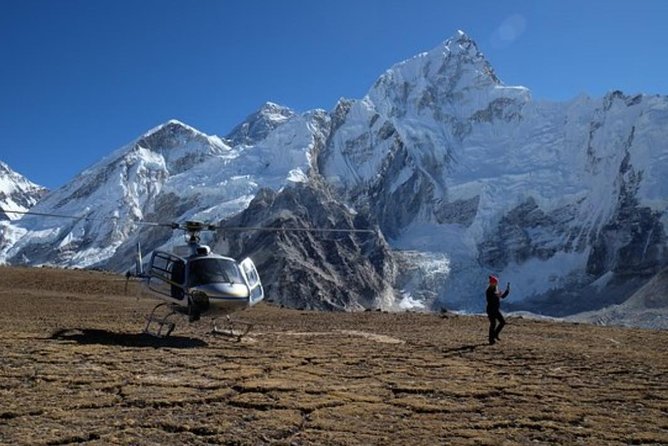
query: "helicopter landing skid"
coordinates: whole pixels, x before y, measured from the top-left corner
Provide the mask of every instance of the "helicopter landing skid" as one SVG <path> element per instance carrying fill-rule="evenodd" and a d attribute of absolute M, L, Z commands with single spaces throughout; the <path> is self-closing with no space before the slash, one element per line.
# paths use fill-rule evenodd
<path fill-rule="evenodd" d="M 156 305 L 147 318 L 147 322 L 143 332 L 152 336 L 160 338 L 164 338 L 169 336 L 175 328 L 176 323 L 167 320 L 171 317 L 178 313 L 174 310 L 173 310 L 163 317 L 160 317 L 155 314 L 157 309 L 168 304 L 163 302 Z M 151 326 L 154 322 L 157 326 L 157 330 L 151 330 Z M 167 329 L 163 334 L 163 329 Z"/>
<path fill-rule="evenodd" d="M 223 328 L 219 327 L 217 323 L 217 319 L 212 319 L 212 327 L 211 334 L 216 335 L 226 336 L 235 338 L 239 341 L 253 328 L 253 324 L 247 322 L 239 321 L 233 321 L 229 316 L 225 316 L 225 327 Z"/>

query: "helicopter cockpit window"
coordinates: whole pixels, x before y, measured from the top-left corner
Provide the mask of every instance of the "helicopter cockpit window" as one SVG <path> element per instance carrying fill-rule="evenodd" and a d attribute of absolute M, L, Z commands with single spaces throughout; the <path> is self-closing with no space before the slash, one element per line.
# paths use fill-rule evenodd
<path fill-rule="evenodd" d="M 219 259 L 208 258 L 188 262 L 189 274 L 189 286 L 194 286 L 203 285 L 211 283 L 229 283 L 242 284 L 244 283 L 237 265 L 234 261 L 223 259 Z"/>

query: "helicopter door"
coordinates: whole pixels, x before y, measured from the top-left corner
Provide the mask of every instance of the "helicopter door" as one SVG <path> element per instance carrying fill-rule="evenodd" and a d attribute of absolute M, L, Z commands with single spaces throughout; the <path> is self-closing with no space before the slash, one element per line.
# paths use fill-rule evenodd
<path fill-rule="evenodd" d="M 258 272 L 254 264 L 250 258 L 246 258 L 239 264 L 250 289 L 250 305 L 256 304 L 264 298 L 264 293 Z"/>
<path fill-rule="evenodd" d="M 163 251 L 155 251 L 152 256 L 150 264 L 148 286 L 151 290 L 174 299 L 181 300 L 185 297 L 185 292 L 184 288 L 185 282 L 185 260 L 179 257 Z"/>

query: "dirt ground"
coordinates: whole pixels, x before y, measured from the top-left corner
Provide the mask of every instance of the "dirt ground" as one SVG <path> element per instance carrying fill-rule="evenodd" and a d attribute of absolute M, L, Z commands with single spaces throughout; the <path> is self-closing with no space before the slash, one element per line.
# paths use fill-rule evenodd
<path fill-rule="evenodd" d="M 124 278 L 97 272 L 0 267 L 0 444 L 7 445 L 214 445 L 343 445 L 540 444 L 668 444 L 668 332 L 510 319 L 498 345 L 485 345 L 486 318 L 449 315 L 369 312 L 352 314 L 310 312 L 282 309 L 263 304 L 237 315 L 256 326 L 242 341 L 211 335 L 209 320 L 193 324 L 182 321 L 170 338 L 162 340 L 141 334 L 145 317 L 156 301 L 124 295 Z"/>

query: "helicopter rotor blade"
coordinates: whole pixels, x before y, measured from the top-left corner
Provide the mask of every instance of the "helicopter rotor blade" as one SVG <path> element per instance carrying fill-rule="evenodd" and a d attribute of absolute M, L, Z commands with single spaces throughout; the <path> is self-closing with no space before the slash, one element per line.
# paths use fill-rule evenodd
<path fill-rule="evenodd" d="M 155 227 L 165 227 L 173 229 L 180 229 L 179 225 L 176 223 L 164 223 L 148 221 L 134 220 L 134 224 L 135 223 L 139 225 Z"/>
<path fill-rule="evenodd" d="M 264 231 L 287 232 L 299 232 L 322 233 L 375 233 L 375 231 L 370 229 L 347 229 L 325 228 L 307 228 L 285 227 L 253 227 L 250 226 L 246 227 L 217 227 L 217 229 L 225 231 Z"/>
<path fill-rule="evenodd" d="M 7 210 L 0 208 L 3 213 L 38 216 L 54 218 L 63 218 L 77 220 L 95 221 L 118 220 L 122 217 L 112 216 L 104 218 L 100 218 L 87 216 L 79 216 L 60 214 L 47 213 L 31 211 L 27 211 Z M 176 223 L 165 223 L 137 220 L 132 220 L 137 224 L 146 226 L 167 227 L 175 229 L 180 226 Z"/>
<path fill-rule="evenodd" d="M 105 219 L 92 217 L 82 216 L 76 216 L 60 214 L 42 213 L 40 212 L 26 211 L 6 210 L 0 208 L 1 211 L 5 213 L 27 215 L 42 216 L 46 217 L 61 218 L 65 218 L 78 220 L 83 219 L 83 220 L 98 221 L 102 221 L 107 220 Z M 106 218 L 109 219 L 117 219 L 120 217 L 112 217 L 114 216 Z"/>
<path fill-rule="evenodd" d="M 243 226 L 232 227 L 218 226 L 194 221 L 187 221 L 183 223 L 177 223 L 173 222 L 167 223 L 138 220 L 133 220 L 137 225 L 156 227 L 166 227 L 174 230 L 178 229 L 186 231 L 212 231 L 216 230 L 241 232 L 246 231 L 293 232 L 324 233 L 368 233 L 372 234 L 376 231 L 369 229 L 348 229 L 326 228 L 271 227 L 251 226 L 241 227 Z M 112 219 L 118 220 L 122 217 L 112 216 L 105 218 L 101 218 L 85 216 L 78 216 L 28 211 L 7 210 L 0 208 L 5 213 L 28 215 L 56 218 L 64 218 L 76 220 L 97 221 L 104 221 Z"/>

